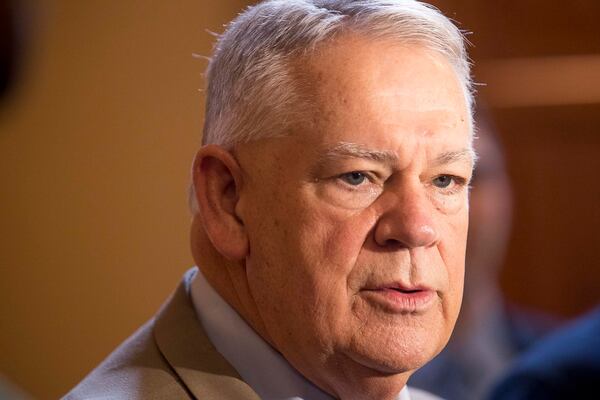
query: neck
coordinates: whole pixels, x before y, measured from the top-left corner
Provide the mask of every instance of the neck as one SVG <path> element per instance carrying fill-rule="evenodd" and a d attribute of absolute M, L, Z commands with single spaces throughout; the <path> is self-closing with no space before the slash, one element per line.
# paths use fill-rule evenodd
<path fill-rule="evenodd" d="M 353 376 L 345 379 L 343 384 L 337 392 L 340 400 L 368 400 L 373 399 L 390 400 L 394 400 L 398 399 L 399 394 L 406 385 L 408 377 L 403 374 L 399 374 L 399 376 L 383 376 L 375 374 L 370 376 Z"/>

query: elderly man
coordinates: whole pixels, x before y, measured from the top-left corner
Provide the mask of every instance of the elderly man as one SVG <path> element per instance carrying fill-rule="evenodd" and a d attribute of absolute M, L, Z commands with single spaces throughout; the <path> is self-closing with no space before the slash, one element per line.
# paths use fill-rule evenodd
<path fill-rule="evenodd" d="M 345 1 L 341 0 L 272 0 L 251 7 L 233 21 L 218 42 L 209 66 L 204 144 L 194 160 L 191 199 L 194 214 L 191 237 L 193 255 L 199 269 L 192 269 L 164 308 L 66 397 L 72 399 L 95 397 L 197 399 L 421 399 L 431 396 L 405 388 L 410 375 L 444 348 L 453 328 L 461 303 L 468 218 L 468 186 L 473 166 L 470 73 L 461 32 L 446 18 L 431 7 L 412 0 Z"/>

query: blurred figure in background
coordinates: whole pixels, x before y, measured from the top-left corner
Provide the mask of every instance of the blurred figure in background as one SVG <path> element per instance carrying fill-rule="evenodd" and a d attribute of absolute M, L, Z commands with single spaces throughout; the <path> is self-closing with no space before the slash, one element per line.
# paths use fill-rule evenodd
<path fill-rule="evenodd" d="M 2 98 L 10 82 L 12 74 L 14 59 L 14 38 L 12 10 L 10 3 L 6 0 L 0 0 L 0 99 Z"/>
<path fill-rule="evenodd" d="M 501 145 L 488 112 L 480 107 L 477 113 L 478 139 L 474 142 L 479 159 L 473 178 L 470 199 L 470 220 L 466 264 L 465 288 L 462 308 L 455 330 L 445 350 L 411 377 L 410 384 L 415 387 L 425 389 L 448 400 L 472 400 L 484 398 L 492 385 L 506 369 L 513 358 L 528 347 L 538 338 L 548 331 L 553 324 L 550 318 L 534 315 L 506 303 L 499 287 L 499 273 L 503 264 L 511 229 L 512 211 L 512 193 Z"/>
<path fill-rule="evenodd" d="M 508 374 L 497 386 L 491 396 L 491 400 L 516 400 L 539 399 L 549 400 L 558 399 L 581 399 L 594 397 L 593 393 L 597 393 L 597 382 L 600 377 L 600 307 L 594 311 L 546 338 L 535 345 L 521 357 L 517 361 Z"/>

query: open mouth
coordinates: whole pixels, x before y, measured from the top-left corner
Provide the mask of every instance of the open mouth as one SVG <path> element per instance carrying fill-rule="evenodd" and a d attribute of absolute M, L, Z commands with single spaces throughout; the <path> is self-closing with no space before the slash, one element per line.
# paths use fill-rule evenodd
<path fill-rule="evenodd" d="M 417 293 L 423 290 L 421 289 L 409 289 L 393 288 L 389 288 L 389 289 L 397 291 L 403 293 Z"/>

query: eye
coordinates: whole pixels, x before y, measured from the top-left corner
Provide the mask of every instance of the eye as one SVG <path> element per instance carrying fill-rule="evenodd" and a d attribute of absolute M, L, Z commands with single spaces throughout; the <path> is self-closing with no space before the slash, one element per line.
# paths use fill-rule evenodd
<path fill-rule="evenodd" d="M 449 175 L 441 175 L 437 177 L 433 180 L 434 187 L 435 186 L 444 189 L 449 187 L 453 182 L 455 178 Z"/>
<path fill-rule="evenodd" d="M 341 175 L 340 178 L 345 182 L 350 185 L 355 186 L 357 186 L 363 183 L 367 178 L 365 174 L 361 172 L 357 171 L 353 171 L 353 172 L 346 173 Z"/>

